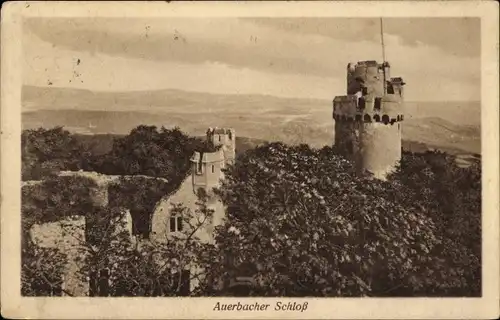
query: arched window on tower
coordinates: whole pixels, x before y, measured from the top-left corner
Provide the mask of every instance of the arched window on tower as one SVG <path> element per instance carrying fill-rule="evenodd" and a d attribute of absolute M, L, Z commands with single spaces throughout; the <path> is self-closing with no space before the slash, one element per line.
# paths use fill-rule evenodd
<path fill-rule="evenodd" d="M 215 171 L 215 167 L 213 164 L 211 167 L 212 171 L 213 174 Z"/>

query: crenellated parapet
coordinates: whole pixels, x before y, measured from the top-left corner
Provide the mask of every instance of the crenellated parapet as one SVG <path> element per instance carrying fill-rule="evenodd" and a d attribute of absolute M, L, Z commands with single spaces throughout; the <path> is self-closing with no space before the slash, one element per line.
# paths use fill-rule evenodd
<path fill-rule="evenodd" d="M 386 124 L 393 124 L 404 120 L 402 99 L 397 94 L 387 94 L 381 97 L 365 97 L 356 95 L 338 96 L 333 100 L 333 118 L 337 121 L 356 121 L 368 123 L 373 122 L 380 122 Z"/>
<path fill-rule="evenodd" d="M 208 128 L 207 133 L 206 131 L 207 141 L 211 142 L 215 146 L 221 146 L 224 153 L 225 160 L 227 163 L 231 163 L 234 161 L 235 157 L 236 141 L 236 137 L 235 130 L 231 128 L 220 128 L 214 127 L 216 128 Z"/>

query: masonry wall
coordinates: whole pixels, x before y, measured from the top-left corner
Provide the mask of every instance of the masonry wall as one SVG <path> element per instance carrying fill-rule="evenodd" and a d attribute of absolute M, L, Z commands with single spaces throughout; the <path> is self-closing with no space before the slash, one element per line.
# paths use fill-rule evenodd
<path fill-rule="evenodd" d="M 174 235 L 179 233 L 170 231 L 170 219 L 172 216 L 172 208 L 174 204 L 181 204 L 187 208 L 194 212 L 198 209 L 197 203 L 198 199 L 197 195 L 193 192 L 191 177 L 187 177 L 176 192 L 168 198 L 162 199 L 155 210 L 152 219 L 152 233 L 150 237 L 151 240 L 161 242 L 167 241 Z M 224 216 L 224 208 L 221 202 L 216 198 L 212 198 L 208 206 L 215 211 L 213 221 L 204 228 L 201 228 L 196 234 L 202 242 L 209 243 L 213 242 L 213 231 L 215 225 L 220 224 Z M 193 224 L 197 221 L 193 220 Z"/>
<path fill-rule="evenodd" d="M 86 216 L 79 215 L 71 216 L 71 213 L 66 213 L 67 218 L 54 222 L 35 224 L 30 228 L 30 237 L 34 244 L 41 247 L 55 248 L 67 255 L 67 263 L 63 275 L 63 289 L 75 296 L 89 296 L 89 284 L 88 279 L 83 278 L 80 270 L 84 267 L 85 249 L 86 244 L 90 239 L 87 237 L 90 235 L 89 231 L 96 227 L 95 223 L 98 223 L 100 217 L 88 215 Z M 67 179 L 71 177 L 79 176 L 92 179 L 95 183 L 96 187 L 91 188 L 89 194 L 94 206 L 104 208 L 109 204 L 108 191 L 109 184 L 117 180 L 117 176 L 110 176 L 102 175 L 90 172 L 76 172 L 66 171 L 60 173 L 59 179 Z M 132 219 L 130 214 L 127 209 L 120 217 L 121 226 L 115 230 L 115 234 L 125 230 L 132 237 Z M 41 188 L 44 187 L 42 181 L 35 183 L 25 183 L 26 187 L 35 185 Z"/>
<path fill-rule="evenodd" d="M 401 123 L 388 124 L 373 122 L 369 123 L 359 123 L 359 135 L 358 162 L 360 167 L 373 173 L 376 178 L 384 179 L 388 173 L 394 170 L 401 158 Z"/>
<path fill-rule="evenodd" d="M 204 189 L 207 193 L 211 193 L 212 189 L 218 185 L 223 176 L 222 170 L 225 166 L 223 150 L 211 153 L 205 153 L 195 152 L 191 160 L 192 169 L 192 173 L 191 177 L 192 181 L 192 189 L 195 194 L 199 188 Z"/>
<path fill-rule="evenodd" d="M 63 274 L 63 289 L 75 296 L 87 296 L 89 288 L 88 282 L 81 278 L 81 270 L 83 266 L 82 262 L 77 259 L 83 259 L 84 246 L 81 244 L 85 242 L 85 218 L 80 216 L 66 218 L 60 221 L 41 224 L 34 224 L 30 231 L 30 237 L 34 244 L 40 247 L 49 248 L 54 248 L 67 255 L 67 259 Z"/>

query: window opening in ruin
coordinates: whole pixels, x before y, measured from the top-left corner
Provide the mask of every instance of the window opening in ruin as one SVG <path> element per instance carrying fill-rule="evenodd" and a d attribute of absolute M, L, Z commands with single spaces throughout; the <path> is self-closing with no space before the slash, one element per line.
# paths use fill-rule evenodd
<path fill-rule="evenodd" d="M 196 173 L 199 174 L 203 173 L 202 172 L 203 166 L 201 160 L 197 163 Z"/>
<path fill-rule="evenodd" d="M 389 82 L 387 82 L 387 93 L 389 94 L 393 94 L 395 93 L 394 88 L 394 86 Z"/>
<path fill-rule="evenodd" d="M 379 97 L 375 98 L 375 100 L 374 109 L 380 111 L 381 107 L 381 99 L 382 98 Z"/>
<path fill-rule="evenodd" d="M 216 172 L 215 171 L 215 166 L 214 165 L 210 166 L 212 167 L 212 173 Z"/>
<path fill-rule="evenodd" d="M 183 227 L 183 223 L 182 218 L 183 217 L 177 216 L 170 218 L 170 231 L 173 232 L 178 232 L 182 231 Z"/>
<path fill-rule="evenodd" d="M 232 140 L 232 133 L 230 130 L 228 134 L 229 140 Z"/>
<path fill-rule="evenodd" d="M 221 136 L 219 134 L 218 139 L 219 143 L 221 140 Z"/>
<path fill-rule="evenodd" d="M 364 98 L 362 97 L 361 96 L 358 100 L 358 107 L 360 110 L 364 110 L 365 108 L 366 103 Z"/>
<path fill-rule="evenodd" d="M 362 87 L 362 95 L 367 95 L 367 87 Z"/>

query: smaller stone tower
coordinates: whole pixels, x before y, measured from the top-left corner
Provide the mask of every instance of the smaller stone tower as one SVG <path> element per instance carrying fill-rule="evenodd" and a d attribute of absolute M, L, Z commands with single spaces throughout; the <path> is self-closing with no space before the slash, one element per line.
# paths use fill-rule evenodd
<path fill-rule="evenodd" d="M 223 179 L 223 174 L 222 170 L 225 166 L 225 162 L 224 151 L 221 149 L 215 152 L 195 152 L 191 159 L 192 167 L 192 180 L 193 190 L 196 195 L 199 189 L 203 189 L 209 196 L 212 192 L 212 189 L 217 187 L 221 179 Z"/>
<path fill-rule="evenodd" d="M 209 140 L 215 146 L 221 146 L 224 154 L 225 160 L 227 164 L 233 164 L 235 159 L 236 137 L 234 129 L 230 128 L 219 128 L 209 128 L 206 133 L 208 142 Z"/>

